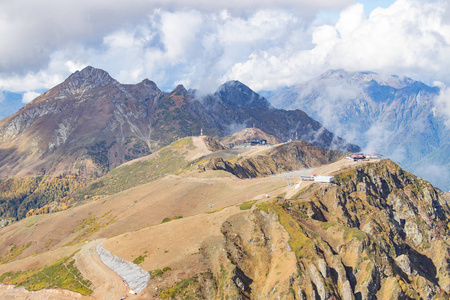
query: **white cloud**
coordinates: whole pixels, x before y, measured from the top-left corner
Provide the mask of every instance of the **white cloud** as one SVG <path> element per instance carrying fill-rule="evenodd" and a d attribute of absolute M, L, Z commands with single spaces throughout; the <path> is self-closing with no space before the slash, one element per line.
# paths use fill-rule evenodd
<path fill-rule="evenodd" d="M 30 102 L 40 95 L 39 93 L 34 92 L 30 91 L 32 92 L 27 92 L 23 94 L 22 103 L 25 103 L 26 104 Z"/>
<path fill-rule="evenodd" d="M 106 36 L 103 41 L 102 50 L 94 52 L 90 59 L 94 66 L 104 68 L 122 83 L 133 83 L 148 77 L 164 88 L 170 88 L 179 83 L 185 84 L 189 87 L 201 89 L 210 92 L 220 84 L 223 76 L 237 61 L 245 60 L 251 53 L 261 48 L 273 49 L 274 53 L 283 51 L 279 40 L 286 40 L 292 33 L 296 33 L 295 41 L 306 40 L 304 32 L 298 29 L 301 25 L 300 21 L 294 14 L 284 11 L 258 11 L 246 17 L 237 17 L 232 15 L 227 11 L 210 14 L 202 14 L 195 10 L 171 12 L 158 10 L 145 21 L 137 26 L 116 31 Z"/>
<path fill-rule="evenodd" d="M 172 11 L 195 10 L 205 13 L 215 13 L 221 10 L 232 8 L 231 12 L 240 15 L 260 9 L 270 9 L 274 8 L 293 9 L 311 17 L 320 9 L 340 9 L 350 4 L 352 0 L 340 0 L 334 1 L 282 0 L 278 1 L 268 0 L 253 0 L 247 1 L 233 0 L 225 1 L 181 0 L 165 0 L 143 1 L 139 0 L 121 1 L 97 0 L 39 0 L 35 1 L 21 0 L 0 2 L 0 36 L 2 36 L 2 45 L 0 49 L 0 68 L 5 72 L 37 71 L 48 63 L 50 55 L 55 51 L 74 44 L 97 46 L 102 42 L 104 36 L 122 27 L 132 27 L 139 23 L 156 9 L 163 9 Z M 179 29 L 183 29 L 182 25 Z"/>
<path fill-rule="evenodd" d="M 329 69 L 365 70 L 411 76 L 418 79 L 430 77 L 450 84 L 450 75 L 447 71 L 450 66 L 450 26 L 446 20 L 448 13 L 445 0 L 425 1 L 399 0 L 385 9 L 377 8 L 368 16 L 364 14 L 364 7 L 349 0 L 329 1 L 286 0 L 275 2 L 268 0 L 236 1 L 170 0 L 114 2 L 104 0 L 86 1 L 67 0 L 63 2 L 52 0 L 27 1 L 18 0 L 0 3 L 0 32 L 3 39 L 0 48 L 0 90 L 17 91 L 29 91 L 53 87 L 74 71 L 89 64 L 107 71 L 120 82 L 134 83 L 148 77 L 166 90 L 180 83 L 209 92 L 226 80 L 240 80 L 255 90 L 268 89 L 295 84 L 313 77 Z M 324 25 L 310 21 L 319 9 L 344 9 L 337 23 Z"/>
<path fill-rule="evenodd" d="M 414 173 L 432 182 L 433 185 L 443 187 L 448 186 L 448 182 L 447 179 L 450 178 L 450 174 L 449 170 L 447 166 L 439 165 L 434 164 L 429 162 L 424 162 L 414 169 Z"/>
<path fill-rule="evenodd" d="M 438 116 L 443 117 L 446 121 L 445 120 L 445 125 L 450 128 L 450 88 L 445 85 L 444 83 L 440 82 L 435 82 L 434 84 L 438 87 L 440 88 L 440 92 L 438 96 L 434 98 L 434 102 L 433 113 Z"/>
<path fill-rule="evenodd" d="M 450 75 L 447 71 L 450 67 L 450 27 L 446 20 L 446 1 L 431 1 L 399 0 L 385 9 L 377 8 L 370 15 L 366 17 L 362 4 L 356 4 L 342 11 L 339 21 L 334 26 L 324 25 L 310 28 L 311 39 L 314 44 L 311 48 L 301 51 L 285 47 L 281 55 L 268 50 L 256 51 L 250 55 L 246 61 L 236 63 L 224 77 L 226 79 L 246 79 L 251 86 L 257 89 L 271 89 L 280 85 L 290 85 L 311 78 L 331 68 L 336 69 L 342 68 L 350 71 L 369 70 L 384 73 L 406 75 L 420 79 L 439 78 L 444 81 L 450 82 Z M 264 76 L 259 74 L 284 74 L 283 78 L 279 77 L 274 80 L 267 80 L 271 75 Z"/>
<path fill-rule="evenodd" d="M 364 150 L 366 153 L 378 152 L 386 146 L 391 139 L 393 132 L 387 129 L 385 124 L 381 121 L 375 121 L 371 126 L 365 133 L 365 136 L 367 140 L 367 144 Z M 389 156 L 393 159 L 401 161 L 404 157 L 404 150 L 399 148 L 394 151 L 396 153 Z"/>

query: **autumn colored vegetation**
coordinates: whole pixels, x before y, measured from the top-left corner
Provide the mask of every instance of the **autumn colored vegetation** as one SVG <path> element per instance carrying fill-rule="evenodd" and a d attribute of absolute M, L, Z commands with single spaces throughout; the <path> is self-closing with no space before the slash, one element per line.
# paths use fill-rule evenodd
<path fill-rule="evenodd" d="M 0 181 L 0 218 L 14 218 L 17 220 L 27 216 L 57 211 L 66 209 L 71 206 L 73 201 L 68 196 L 85 185 L 84 180 L 78 176 L 70 173 L 66 173 L 56 177 L 51 177 L 43 175 L 34 177 L 29 177 L 9 178 Z"/>

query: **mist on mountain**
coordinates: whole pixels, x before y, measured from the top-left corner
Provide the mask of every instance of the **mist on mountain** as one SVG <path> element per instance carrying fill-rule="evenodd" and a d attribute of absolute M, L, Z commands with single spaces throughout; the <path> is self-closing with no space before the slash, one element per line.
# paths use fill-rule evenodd
<path fill-rule="evenodd" d="M 270 96 L 269 100 L 275 107 L 283 109 L 300 109 L 323 124 L 329 130 L 349 141 L 359 145 L 368 153 L 380 153 L 392 159 L 414 173 L 425 178 L 444 190 L 450 190 L 450 184 L 443 174 L 449 174 L 450 168 L 447 161 L 443 164 L 437 162 L 444 153 L 441 149 L 450 138 L 450 129 L 447 125 L 448 121 L 445 111 L 446 103 L 440 89 L 406 77 L 381 75 L 371 72 L 349 72 L 342 70 L 331 70 L 312 80 L 292 86 L 274 93 Z M 436 166 L 445 171 L 437 171 Z"/>

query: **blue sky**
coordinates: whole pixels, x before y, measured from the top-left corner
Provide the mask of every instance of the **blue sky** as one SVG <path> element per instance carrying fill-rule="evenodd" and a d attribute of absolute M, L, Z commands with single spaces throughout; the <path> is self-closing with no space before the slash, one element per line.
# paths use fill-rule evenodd
<path fill-rule="evenodd" d="M 368 15 L 376 8 L 386 8 L 393 4 L 396 1 L 392 0 L 365 0 L 363 1 L 356 1 L 359 3 L 363 4 L 365 13 Z M 318 12 L 315 18 L 316 18 L 317 22 L 332 23 L 336 23 L 339 19 L 340 13 L 339 11 L 329 10 L 323 10 Z"/>
<path fill-rule="evenodd" d="M 330 69 L 342 68 L 351 71 L 369 71 L 407 76 L 431 84 L 435 81 L 444 86 L 450 84 L 450 22 L 450 8 L 447 0 L 376 0 L 372 1 L 336 0 L 247 0 L 212 1 L 196 0 L 111 1 L 107 0 L 17 0 L 0 2 L 0 35 L 2 39 L 0 46 L 0 118 L 5 117 L 21 103 L 11 98 L 12 92 L 21 95 L 24 105 L 41 92 L 58 84 L 75 71 L 89 65 L 106 70 L 113 77 L 123 83 L 137 83 L 148 77 L 164 90 L 169 91 L 179 84 L 209 92 L 228 80 L 240 80 L 256 91 L 269 90 L 302 82 L 313 78 Z"/>
<path fill-rule="evenodd" d="M 362 1 L 358 1 L 364 5 L 365 11 L 368 14 L 373 11 L 376 7 L 386 8 L 393 4 L 396 1 L 392 0 L 366 0 Z"/>

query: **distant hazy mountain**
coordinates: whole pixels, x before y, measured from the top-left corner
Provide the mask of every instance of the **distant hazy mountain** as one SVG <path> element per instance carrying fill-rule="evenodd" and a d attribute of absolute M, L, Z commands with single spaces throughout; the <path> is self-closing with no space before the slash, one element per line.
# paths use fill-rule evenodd
<path fill-rule="evenodd" d="M 181 85 L 170 93 L 163 92 L 152 82 L 147 79 L 136 85 L 122 84 L 113 79 L 103 70 L 88 67 L 73 74 L 62 83 L 46 92 L 21 109 L 16 113 L 0 122 L 0 176 L 29 175 L 41 172 L 56 174 L 67 171 L 75 172 L 88 177 L 95 177 L 126 161 L 149 154 L 181 137 L 195 135 L 199 135 L 202 127 L 205 135 L 220 137 L 242 129 L 254 126 L 284 141 L 293 138 L 301 139 L 322 147 L 345 150 L 359 150 L 357 146 L 348 144 L 343 140 L 335 136 L 300 110 L 286 111 L 273 108 L 266 99 L 260 96 L 241 83 L 236 81 L 225 83 L 215 93 L 199 99 L 195 97 L 195 91 L 188 91 Z"/>
<path fill-rule="evenodd" d="M 450 167 L 448 154 L 449 146 L 450 130 L 444 125 L 444 120 L 435 115 L 433 99 L 439 94 L 439 89 L 408 78 L 396 76 L 383 76 L 370 72 L 359 72 L 353 73 L 340 70 L 333 70 L 305 83 L 299 84 L 271 94 L 270 101 L 275 107 L 285 109 L 301 109 L 336 134 L 351 142 L 359 145 L 369 152 L 379 152 L 402 164 L 406 168 L 418 175 L 423 177 L 442 189 L 450 190 Z"/>

